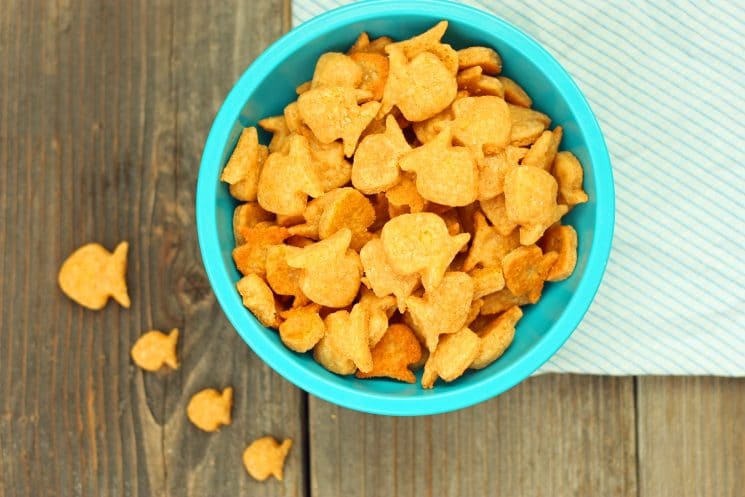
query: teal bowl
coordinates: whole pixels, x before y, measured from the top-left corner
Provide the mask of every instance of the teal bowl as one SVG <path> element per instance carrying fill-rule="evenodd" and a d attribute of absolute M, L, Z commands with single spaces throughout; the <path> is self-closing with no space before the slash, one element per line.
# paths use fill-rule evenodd
<path fill-rule="evenodd" d="M 198 237 L 206 272 L 222 309 L 241 337 L 277 373 L 309 393 L 340 406 L 370 413 L 402 416 L 427 415 L 460 409 L 496 396 L 525 379 L 551 357 L 569 337 L 589 307 L 600 284 L 610 252 L 614 222 L 614 191 L 610 160 L 599 125 L 581 92 L 561 65 L 535 41 L 505 21 L 471 7 L 439 0 L 375 0 L 351 4 L 318 16 L 283 36 L 252 63 L 230 92 L 215 119 L 205 145 L 198 178 L 196 205 Z M 346 51 L 361 31 L 403 39 L 424 31 L 442 19 L 450 21 L 445 41 L 456 48 L 482 44 L 496 49 L 504 60 L 504 74 L 518 81 L 534 99 L 535 106 L 565 128 L 562 149 L 573 151 L 585 167 L 584 187 L 591 200 L 577 207 L 564 219 L 578 231 L 578 262 L 573 275 L 563 282 L 547 284 L 539 304 L 527 307 L 518 325 L 514 342 L 500 359 L 484 370 L 470 371 L 453 383 L 438 382 L 432 390 L 424 390 L 417 384 L 404 384 L 381 379 L 367 380 L 338 376 L 323 369 L 309 354 L 297 354 L 284 347 L 276 332 L 262 326 L 243 305 L 234 285 L 240 276 L 230 255 L 233 248 L 232 215 L 236 203 L 218 177 L 235 145 L 241 129 L 267 116 L 281 114 L 285 105 L 296 98 L 295 87 L 311 78 L 316 59 L 326 51 Z"/>

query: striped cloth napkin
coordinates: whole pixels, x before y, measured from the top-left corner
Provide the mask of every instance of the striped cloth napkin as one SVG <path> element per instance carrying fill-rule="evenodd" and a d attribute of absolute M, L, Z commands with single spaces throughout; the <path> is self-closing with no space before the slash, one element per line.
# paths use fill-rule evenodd
<path fill-rule="evenodd" d="M 741 2 L 658 1 L 652 2 L 634 0 L 546 2 L 542 0 L 474 0 L 465 2 L 507 20 L 535 38 L 569 71 L 588 99 L 601 124 L 610 151 L 616 184 L 617 208 L 614 244 L 604 281 L 588 314 L 566 344 L 539 372 L 568 372 L 602 374 L 657 374 L 745 376 L 745 146 L 745 35 L 745 4 Z M 339 0 L 292 0 L 294 25 L 347 2 Z"/>

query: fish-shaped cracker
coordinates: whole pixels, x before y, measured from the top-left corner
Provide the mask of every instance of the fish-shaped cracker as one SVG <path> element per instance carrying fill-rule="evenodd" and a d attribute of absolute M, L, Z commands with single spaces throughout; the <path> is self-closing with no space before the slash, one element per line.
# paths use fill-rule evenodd
<path fill-rule="evenodd" d="M 110 297 L 126 308 L 130 308 L 130 299 L 127 292 L 126 275 L 128 242 L 121 242 L 111 254 L 98 243 L 90 243 L 79 248 L 67 258 L 60 269 L 58 276 L 58 283 L 64 293 L 73 300 L 83 306 L 93 310 L 99 310 L 103 308 Z"/>

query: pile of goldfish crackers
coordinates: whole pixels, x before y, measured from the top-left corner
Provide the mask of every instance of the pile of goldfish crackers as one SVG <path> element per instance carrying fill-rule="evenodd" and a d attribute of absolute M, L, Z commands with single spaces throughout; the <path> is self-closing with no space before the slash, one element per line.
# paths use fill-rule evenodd
<path fill-rule="evenodd" d="M 558 151 L 563 128 L 549 129 L 550 117 L 531 108 L 531 97 L 511 79 L 500 76 L 503 61 L 493 48 L 475 46 L 457 50 L 441 41 L 448 24 L 444 20 L 426 32 L 400 43 L 384 37 L 371 40 L 363 32 L 347 53 L 324 53 L 317 61 L 312 80 L 297 87 L 298 99 L 285 107 L 283 115 L 259 120 L 258 125 L 273 135 L 268 147 L 259 143 L 256 127 L 244 129 L 221 177 L 239 203 L 234 214 L 235 264 L 243 276 L 236 285 L 244 304 L 265 326 L 277 329 L 284 345 L 299 353 L 311 352 L 318 363 L 335 374 L 386 378 L 415 383 L 414 371 L 423 367 L 422 388 L 432 388 L 438 377 L 450 382 L 470 369 L 482 369 L 500 357 L 512 342 L 522 305 L 537 303 L 546 281 L 559 281 L 572 275 L 577 259 L 577 232 L 560 222 L 572 207 L 589 199 L 582 188 L 583 168 L 572 152 Z"/>

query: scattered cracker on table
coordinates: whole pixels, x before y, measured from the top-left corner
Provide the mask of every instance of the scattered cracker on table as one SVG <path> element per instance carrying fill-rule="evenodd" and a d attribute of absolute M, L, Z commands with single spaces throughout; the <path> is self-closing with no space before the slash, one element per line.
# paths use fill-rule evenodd
<path fill-rule="evenodd" d="M 432 388 L 437 378 L 451 382 L 469 370 L 484 368 L 498 359 L 512 343 L 523 306 L 539 302 L 545 283 L 569 278 L 577 265 L 577 232 L 561 220 L 575 205 L 587 202 L 581 162 L 570 151 L 559 151 L 566 130 L 532 105 L 530 81 L 523 81 L 517 67 L 505 67 L 499 53 L 490 46 L 453 47 L 446 42 L 447 20 L 418 35 L 400 42 L 362 32 L 348 51 L 321 54 L 308 80 L 296 86 L 297 99 L 286 104 L 281 114 L 262 119 L 256 124 L 273 135 L 267 147 L 259 142 L 256 128 L 245 128 L 221 176 L 240 203 L 233 216 L 236 266 L 244 276 L 236 285 L 245 306 L 265 325 L 279 331 L 279 338 L 291 351 L 311 353 L 319 364 L 335 374 L 413 382 L 413 372 L 423 366 L 422 387 Z"/>
<path fill-rule="evenodd" d="M 227 387 L 221 392 L 212 388 L 205 389 L 195 394 L 190 400 L 187 406 L 187 418 L 198 428 L 207 432 L 213 432 L 219 430 L 221 426 L 225 426 L 230 425 L 232 421 L 231 412 L 233 401 L 233 391 L 232 387 Z"/>
<path fill-rule="evenodd" d="M 242 457 L 244 466 L 251 477 L 259 481 L 263 481 L 272 476 L 281 481 L 283 478 L 283 470 L 286 457 L 292 446 L 292 439 L 285 439 L 280 445 L 272 436 L 266 436 L 253 441 L 245 450 Z"/>
<path fill-rule="evenodd" d="M 160 369 L 164 366 L 168 366 L 172 369 L 178 369 L 179 365 L 176 350 L 179 334 L 179 330 L 174 328 L 168 334 L 155 330 L 149 331 L 141 335 L 132 347 L 130 355 L 137 366 L 148 371 L 156 371 Z"/>
<path fill-rule="evenodd" d="M 104 247 L 96 243 L 90 243 L 79 248 L 70 255 L 61 266 L 58 276 L 58 284 L 65 294 L 80 305 L 93 310 L 99 310 L 103 308 L 111 297 L 124 308 L 130 308 L 130 299 L 127 292 L 126 275 L 128 242 L 121 242 L 115 249 L 113 253 L 108 252 Z"/>

